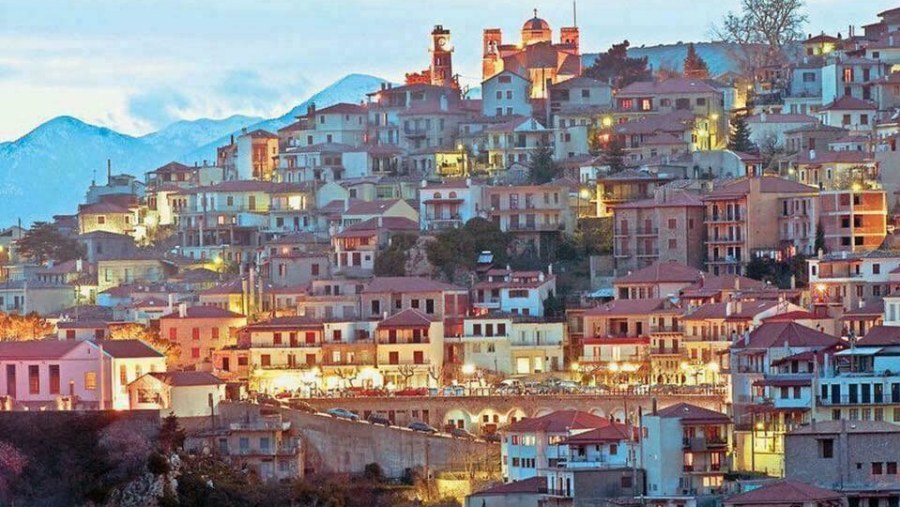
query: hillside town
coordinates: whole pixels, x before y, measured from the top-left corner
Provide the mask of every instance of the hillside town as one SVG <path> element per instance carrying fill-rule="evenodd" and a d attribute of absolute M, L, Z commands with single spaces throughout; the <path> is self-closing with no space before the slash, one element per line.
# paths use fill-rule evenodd
<path fill-rule="evenodd" d="M 215 160 L 172 161 L 144 174 L 116 173 L 117 159 L 101 169 L 76 210 L 32 224 L 0 222 L 0 430 L 99 415 L 180 438 L 147 474 L 164 475 L 210 455 L 245 478 L 272 483 L 336 476 L 407 482 L 417 489 L 409 505 L 660 507 L 734 506 L 879 507 L 900 506 L 900 158 L 900 8 L 868 13 L 871 23 L 839 33 L 808 33 L 779 47 L 740 46 L 741 71 L 714 76 L 692 44 L 681 69 L 653 68 L 618 43 L 594 62 L 584 60 L 579 27 L 569 12 L 524 11 L 520 33 L 484 26 L 480 95 L 454 72 L 453 26 L 420 27 L 429 61 L 411 62 L 403 83 L 384 82 L 357 103 L 314 104 L 277 132 L 245 127 L 217 149 Z M 41 505 L 27 487 L 27 447 L 17 434 L 0 433 L 0 505 Z M 128 487 L 110 505 L 165 505 L 153 499 L 127 504 Z M 173 493 L 159 480 L 159 499 Z"/>

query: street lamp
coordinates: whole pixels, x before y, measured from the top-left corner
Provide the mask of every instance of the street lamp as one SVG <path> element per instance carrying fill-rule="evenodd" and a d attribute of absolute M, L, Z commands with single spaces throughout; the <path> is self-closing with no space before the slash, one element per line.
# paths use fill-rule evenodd
<path fill-rule="evenodd" d="M 476 366 L 470 363 L 467 363 L 462 366 L 461 370 L 465 378 L 466 385 L 469 391 L 469 394 L 471 394 L 471 386 L 472 376 L 476 373 Z"/>

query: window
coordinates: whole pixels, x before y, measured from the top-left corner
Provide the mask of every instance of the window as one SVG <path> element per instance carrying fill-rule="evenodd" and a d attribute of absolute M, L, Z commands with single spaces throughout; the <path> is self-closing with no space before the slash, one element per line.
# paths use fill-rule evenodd
<path fill-rule="evenodd" d="M 881 462 L 873 462 L 871 463 L 872 475 L 882 475 L 883 473 L 883 463 Z"/>
<path fill-rule="evenodd" d="M 706 104 L 706 98 L 697 98 L 696 101 L 697 106 L 705 106 Z"/>
<path fill-rule="evenodd" d="M 126 385 L 127 383 L 127 369 L 126 365 L 120 365 L 119 372 L 119 381 L 121 385 Z"/>
<path fill-rule="evenodd" d="M 677 219 L 673 218 L 669 218 L 671 219 L 668 219 L 668 228 L 671 229 L 675 229 L 677 225 Z"/>
<path fill-rule="evenodd" d="M 634 487 L 633 486 L 633 480 L 632 476 L 622 476 L 620 480 L 620 485 L 622 489 L 626 489 Z"/>
<path fill-rule="evenodd" d="M 211 329 L 211 338 L 215 340 L 219 339 L 220 335 L 220 331 L 219 328 L 215 327 Z"/>
<path fill-rule="evenodd" d="M 97 217 L 97 223 L 98 225 L 102 225 L 106 223 L 106 217 L 102 215 L 98 216 Z"/>
<path fill-rule="evenodd" d="M 876 263 L 872 265 L 872 270 L 873 274 L 880 274 L 880 264 Z"/>
<path fill-rule="evenodd" d="M 199 340 L 200 338 L 200 330 L 198 327 L 194 327 L 193 329 L 192 327 L 192 339 L 195 340 Z"/>
<path fill-rule="evenodd" d="M 85 390 L 97 390 L 97 377 L 96 372 L 90 371 L 92 372 L 85 372 L 84 379 L 84 386 Z"/>
<path fill-rule="evenodd" d="M 200 349 L 199 347 L 195 347 L 191 349 L 191 355 L 192 359 L 199 359 L 200 357 Z"/>
<path fill-rule="evenodd" d="M 276 345 L 281 345 L 282 343 L 282 333 L 280 332 L 277 332 L 273 333 L 273 344 Z"/>
<path fill-rule="evenodd" d="M 860 117 L 860 124 L 863 125 L 868 125 L 869 123 L 868 114 L 861 114 Z"/>
<path fill-rule="evenodd" d="M 60 366 L 51 364 L 49 367 L 49 390 L 50 394 L 60 394 Z"/>
<path fill-rule="evenodd" d="M 582 98 L 589 98 L 590 96 L 590 90 L 588 89 L 583 89 L 582 88 L 581 93 Z"/>
<path fill-rule="evenodd" d="M 677 239 L 669 239 L 668 242 L 668 248 L 671 250 L 677 249 Z"/>
<path fill-rule="evenodd" d="M 886 467 L 886 473 L 889 475 L 896 475 L 897 473 L 897 462 L 887 462 Z"/>
<path fill-rule="evenodd" d="M 33 394 L 35 395 L 40 393 L 40 388 L 39 365 L 28 365 L 29 390 L 29 394 Z"/>
<path fill-rule="evenodd" d="M 641 99 L 641 110 L 644 111 L 648 111 L 652 110 L 652 100 L 650 99 Z"/>
<path fill-rule="evenodd" d="M 825 459 L 830 459 L 834 457 L 834 439 L 822 439 L 818 441 L 819 445 L 819 457 Z"/>

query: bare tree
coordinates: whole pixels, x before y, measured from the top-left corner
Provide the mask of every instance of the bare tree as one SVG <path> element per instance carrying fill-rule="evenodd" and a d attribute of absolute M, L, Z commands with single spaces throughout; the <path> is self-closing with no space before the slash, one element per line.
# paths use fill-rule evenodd
<path fill-rule="evenodd" d="M 410 380 L 415 374 L 415 367 L 412 365 L 404 364 L 398 366 L 397 371 L 399 375 L 403 378 L 403 387 L 409 387 Z"/>
<path fill-rule="evenodd" d="M 349 369 L 339 368 L 341 367 L 335 369 L 335 376 L 346 382 L 349 387 L 355 387 L 354 382 L 358 376 L 360 372 L 359 368 L 355 367 Z"/>
<path fill-rule="evenodd" d="M 786 45 L 803 38 L 802 28 L 808 22 L 808 17 L 803 10 L 805 6 L 804 0 L 741 0 L 741 9 L 739 13 L 729 12 L 723 19 L 720 25 L 712 27 L 712 36 L 724 41 L 739 44 L 742 54 L 737 55 L 744 72 L 754 72 L 760 67 L 774 63 L 783 58 L 783 51 Z"/>
<path fill-rule="evenodd" d="M 438 365 L 433 365 L 429 367 L 428 372 L 429 377 L 433 379 L 438 387 L 442 387 L 444 385 L 446 374 L 446 366 L 444 365 L 436 366 Z"/>

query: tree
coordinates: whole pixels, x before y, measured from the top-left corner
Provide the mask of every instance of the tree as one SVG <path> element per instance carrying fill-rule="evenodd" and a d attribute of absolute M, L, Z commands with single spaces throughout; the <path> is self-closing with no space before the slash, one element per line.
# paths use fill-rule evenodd
<path fill-rule="evenodd" d="M 690 43 L 688 46 L 688 50 L 687 55 L 684 61 L 684 75 L 686 78 L 701 79 L 707 79 L 709 76 L 709 71 L 706 63 L 697 53 L 694 44 Z"/>
<path fill-rule="evenodd" d="M 756 148 L 750 138 L 751 132 L 750 128 L 747 124 L 744 116 L 734 116 L 731 121 L 731 126 L 728 145 L 728 149 L 732 151 L 743 152 L 753 152 Z"/>
<path fill-rule="evenodd" d="M 32 312 L 26 315 L 12 314 L 7 314 L 0 311 L 0 341 L 21 341 L 42 339 L 53 333 L 53 326 L 35 312 Z"/>
<path fill-rule="evenodd" d="M 82 245 L 76 240 L 61 233 L 55 225 L 44 222 L 35 222 L 17 243 L 18 250 L 21 255 L 41 264 L 51 260 L 58 262 L 62 262 L 83 257 L 85 253 Z"/>
<path fill-rule="evenodd" d="M 542 184 L 550 182 L 557 177 L 557 168 L 553 158 L 553 151 L 549 144 L 545 143 L 541 143 L 537 150 L 532 154 L 530 178 L 531 182 L 535 184 Z"/>
<path fill-rule="evenodd" d="M 827 254 L 827 249 L 825 243 L 825 236 L 823 224 L 820 220 L 817 224 L 816 229 L 814 247 L 814 251 L 817 255 L 820 251 Z"/>
<path fill-rule="evenodd" d="M 413 376 L 415 376 L 416 372 L 414 365 L 402 364 L 397 367 L 397 372 L 402 378 L 402 384 L 404 388 L 409 387 L 410 381 Z"/>
<path fill-rule="evenodd" d="M 123 323 L 121 324 L 111 325 L 109 329 L 109 340 L 127 340 L 136 339 L 144 342 L 165 355 L 168 363 L 173 364 L 179 360 L 181 351 L 180 346 L 177 342 L 164 339 L 159 335 L 159 331 L 150 327 L 137 323 Z"/>
<path fill-rule="evenodd" d="M 509 258 L 508 251 L 511 241 L 510 235 L 502 232 L 496 224 L 482 218 L 472 218 L 461 228 L 444 231 L 436 235 L 434 239 L 426 245 L 426 252 L 429 263 L 437 269 L 448 279 L 453 279 L 458 271 L 471 271 L 475 266 L 479 253 L 486 250 L 493 253 L 495 264 L 505 264 Z"/>
<path fill-rule="evenodd" d="M 159 432 L 159 444 L 162 450 L 166 453 L 170 453 L 175 452 L 183 447 L 186 436 L 185 430 L 181 427 L 177 417 L 172 412 L 163 419 Z"/>
<path fill-rule="evenodd" d="M 628 58 L 627 51 L 631 43 L 626 40 L 621 43 L 612 45 L 608 51 L 599 55 L 592 66 L 585 70 L 584 75 L 607 83 L 616 88 L 621 88 L 637 81 L 651 80 L 651 73 L 648 67 L 648 61 L 646 57 L 640 58 Z"/>
<path fill-rule="evenodd" d="M 0 441 L 0 500 L 6 501 L 10 500 L 10 489 L 13 483 L 15 483 L 24 470 L 28 461 L 26 456 L 10 443 L 4 441 Z"/>
<path fill-rule="evenodd" d="M 378 276 L 406 276 L 406 264 L 408 257 L 408 252 L 416 243 L 418 237 L 414 234 L 397 234 L 391 237 L 389 245 L 377 253 L 374 262 L 374 273 Z"/>
<path fill-rule="evenodd" d="M 614 174 L 620 172 L 625 169 L 625 151 L 622 143 L 617 136 L 611 136 L 611 137 L 603 153 L 604 164 L 609 166 L 610 174 Z"/>
<path fill-rule="evenodd" d="M 755 75 L 758 68 L 780 61 L 783 57 L 783 49 L 786 44 L 799 40 L 803 37 L 802 27 L 808 20 L 807 14 L 803 13 L 804 0 L 741 0 L 741 9 L 739 13 L 729 12 L 722 21 L 721 25 L 713 28 L 713 35 L 723 41 L 738 44 L 742 51 L 737 55 L 745 73 Z"/>

